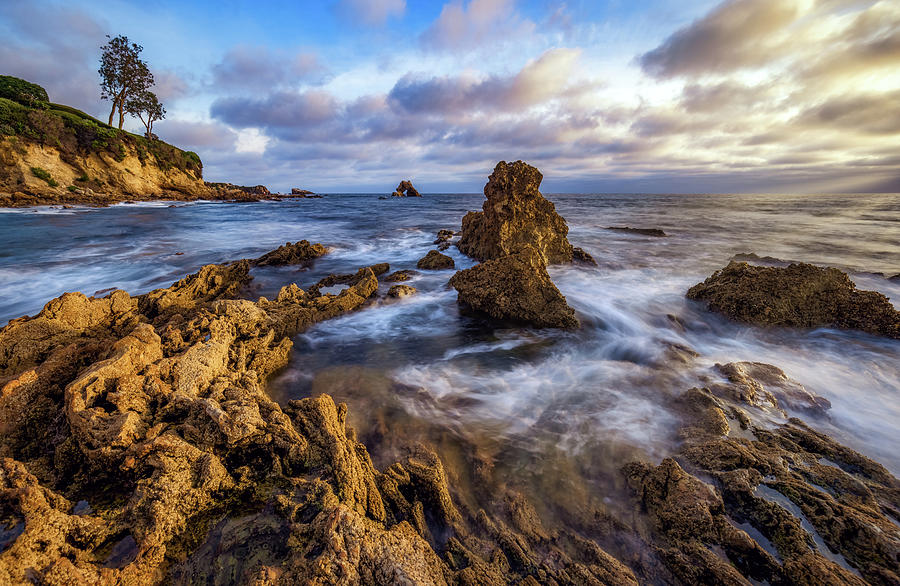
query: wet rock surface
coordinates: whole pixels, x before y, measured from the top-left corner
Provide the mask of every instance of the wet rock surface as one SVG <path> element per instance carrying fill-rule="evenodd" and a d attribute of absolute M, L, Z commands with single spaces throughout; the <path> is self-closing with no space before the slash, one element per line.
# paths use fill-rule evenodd
<path fill-rule="evenodd" d="M 269 252 L 254 260 L 253 263 L 256 266 L 281 266 L 286 265 L 299 264 L 310 261 L 326 254 L 326 250 L 324 246 L 320 244 L 311 244 L 306 240 L 302 240 L 293 244 L 289 242 L 275 250 Z"/>
<path fill-rule="evenodd" d="M 419 273 L 416 271 L 406 269 L 408 270 L 399 270 L 389 274 L 385 276 L 383 280 L 387 282 L 401 282 L 410 280 L 414 276 Z"/>
<path fill-rule="evenodd" d="M 455 263 L 452 258 L 435 250 L 431 250 L 426 255 L 417 262 L 417 268 L 427 270 L 435 270 L 450 269 L 455 267 Z"/>
<path fill-rule="evenodd" d="M 860 330 L 877 335 L 900 339 L 900 314 L 882 293 L 859 290 L 846 274 L 835 268 L 823 268 L 798 262 L 785 267 L 764 267 L 735 262 L 731 263 L 688 291 L 687 298 L 706 302 L 710 310 L 721 313 L 734 320 L 755 325 L 798 327 L 831 327 Z"/>
<path fill-rule="evenodd" d="M 416 288 L 406 285 L 394 285 L 390 287 L 387 293 L 388 297 L 397 298 L 402 298 L 410 296 L 417 292 Z"/>
<path fill-rule="evenodd" d="M 894 522 L 900 502 L 900 482 L 877 463 L 819 433 L 795 417 L 777 425 L 756 426 L 753 421 L 765 420 L 770 404 L 747 389 L 765 390 L 784 373 L 775 367 L 756 363 L 734 363 L 716 366 L 730 381 L 710 388 L 692 388 L 677 399 L 682 415 L 682 445 L 675 457 L 666 459 L 658 466 L 642 463 L 628 464 L 623 471 L 634 494 L 636 508 L 649 516 L 652 525 L 647 534 L 669 571 L 683 582 L 746 584 L 747 578 L 772 584 L 896 584 L 900 568 L 900 529 Z"/>
<path fill-rule="evenodd" d="M 502 161 L 497 164 L 484 189 L 485 199 L 482 212 L 467 212 L 462 221 L 462 232 L 457 246 L 462 253 L 482 261 L 494 259 L 521 251 L 525 247 L 535 247 L 545 264 L 570 263 L 573 257 L 572 246 L 567 239 L 568 227 L 565 220 L 557 213 L 554 204 L 544 198 L 539 189 L 543 177 L 539 170 L 521 161 L 510 163 Z"/>
<path fill-rule="evenodd" d="M 472 268 L 457 272 L 450 280 L 450 285 L 457 289 L 459 301 L 477 310 L 499 319 L 516 321 L 542 327 L 573 328 L 579 326 L 573 310 L 551 280 L 540 256 L 534 248 L 525 248 L 523 251 L 494 260 L 486 261 Z"/>

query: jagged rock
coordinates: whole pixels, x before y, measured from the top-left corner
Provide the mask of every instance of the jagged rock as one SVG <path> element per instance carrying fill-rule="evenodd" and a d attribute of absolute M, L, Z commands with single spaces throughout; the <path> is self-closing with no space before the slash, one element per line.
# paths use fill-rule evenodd
<path fill-rule="evenodd" d="M 296 264 L 307 262 L 324 255 L 327 251 L 323 245 L 318 243 L 314 244 L 310 244 L 307 240 L 302 240 L 293 244 L 289 242 L 275 250 L 267 253 L 252 261 L 253 266 L 278 266 Z"/>
<path fill-rule="evenodd" d="M 154 317 L 163 312 L 188 308 L 223 297 L 235 295 L 239 289 L 249 281 L 249 261 L 243 260 L 229 265 L 206 265 L 197 273 L 188 276 L 166 289 L 157 289 L 139 297 L 139 307 L 141 312 Z"/>
<path fill-rule="evenodd" d="M 417 268 L 427 270 L 437 270 L 455 268 L 455 261 L 450 257 L 435 250 L 431 250 L 426 255 L 417 262 Z"/>
<path fill-rule="evenodd" d="M 573 261 L 588 265 L 597 266 L 597 263 L 593 257 L 588 253 L 582 249 L 578 247 L 573 247 Z"/>
<path fill-rule="evenodd" d="M 31 366 L 42 361 L 54 350 L 92 334 L 102 335 L 112 330 L 118 332 L 132 328 L 138 319 L 134 314 L 138 302 L 123 291 L 115 291 L 102 299 L 89 298 L 81 293 L 67 293 L 47 303 L 37 316 L 14 319 L 1 329 L 3 334 L 0 338 L 0 381 L 4 376 Z"/>
<path fill-rule="evenodd" d="M 291 191 L 291 195 L 294 196 L 298 196 L 303 197 L 314 194 L 315 193 L 311 191 L 298 188 L 292 188 Z"/>
<path fill-rule="evenodd" d="M 784 407 L 798 411 L 802 411 L 821 416 L 832 406 L 826 398 L 811 393 L 800 384 L 788 378 L 784 371 L 772 365 L 756 362 L 737 362 L 739 363 L 716 364 L 716 369 L 727 378 L 733 389 L 738 390 L 735 399 L 754 405 L 762 401 L 776 408 Z"/>
<path fill-rule="evenodd" d="M 624 472 L 639 501 L 654 522 L 655 530 L 664 540 L 663 559 L 667 567 L 683 580 L 724 581 L 720 560 L 708 556 L 707 545 L 717 545 L 743 576 L 770 583 L 866 583 L 842 566 L 830 560 L 832 552 L 821 552 L 796 511 L 803 514 L 831 551 L 841 554 L 870 583 L 893 583 L 898 578 L 900 541 L 888 515 L 894 516 L 900 503 L 900 482 L 879 464 L 815 431 L 796 418 L 773 427 L 764 416 L 762 427 L 752 424 L 774 399 L 766 389 L 787 379 L 779 369 L 756 363 L 736 363 L 716 366 L 730 381 L 704 389 L 692 389 L 676 400 L 676 407 L 683 417 L 682 447 L 675 460 L 667 459 L 657 468 L 641 463 L 626 465 Z M 767 540 L 775 555 L 763 549 L 758 542 L 729 522 L 749 524 Z"/>
<path fill-rule="evenodd" d="M 446 229 L 442 229 L 438 231 L 437 236 L 433 244 L 437 245 L 448 241 L 455 235 L 454 231 Z"/>
<path fill-rule="evenodd" d="M 392 196 L 397 197 L 421 197 L 421 195 L 415 188 L 409 180 L 403 180 L 392 194 Z"/>
<path fill-rule="evenodd" d="M 568 306 L 565 298 L 551 281 L 539 253 L 534 248 L 525 248 L 521 252 L 481 263 L 472 268 L 459 271 L 451 278 L 450 283 L 458 292 L 458 300 L 495 318 L 517 321 L 541 327 L 573 328 L 579 326 L 573 309 Z"/>
<path fill-rule="evenodd" d="M 545 264 L 572 262 L 573 257 L 572 246 L 567 239 L 568 227 L 565 221 L 556 211 L 553 203 L 545 199 L 539 191 L 542 175 L 537 169 L 521 161 L 510 163 L 502 161 L 497 164 L 484 189 L 486 199 L 482 212 L 468 212 L 462 221 L 462 232 L 457 246 L 462 253 L 482 261 L 494 259 L 520 251 L 523 247 L 535 247 Z"/>
<path fill-rule="evenodd" d="M 386 273 L 390 270 L 390 264 L 385 262 L 386 263 L 379 263 L 368 267 L 372 270 L 376 277 L 380 276 Z"/>
<path fill-rule="evenodd" d="M 846 274 L 834 268 L 822 268 L 807 264 L 792 264 L 787 267 L 760 267 L 742 263 L 730 262 L 726 267 L 716 272 L 702 283 L 694 286 L 687 293 L 688 298 L 706 302 L 710 310 L 719 312 L 734 320 L 755 325 L 772 325 L 794 327 L 832 327 L 861 330 L 873 334 L 900 339 L 900 314 L 885 296 L 877 292 L 858 290 Z"/>
<path fill-rule="evenodd" d="M 417 292 L 416 288 L 406 285 L 395 285 L 389 288 L 388 294 L 387 292 L 388 297 L 397 298 L 402 298 L 410 296 Z"/>
<path fill-rule="evenodd" d="M 417 274 L 417 271 L 411 270 L 398 270 L 386 276 L 383 280 L 387 282 L 401 282 L 409 280 L 413 276 Z"/>
<path fill-rule="evenodd" d="M 612 226 L 605 228 L 608 230 L 622 232 L 655 237 L 666 237 L 667 235 L 663 230 L 652 228 L 636 228 L 625 226 Z"/>

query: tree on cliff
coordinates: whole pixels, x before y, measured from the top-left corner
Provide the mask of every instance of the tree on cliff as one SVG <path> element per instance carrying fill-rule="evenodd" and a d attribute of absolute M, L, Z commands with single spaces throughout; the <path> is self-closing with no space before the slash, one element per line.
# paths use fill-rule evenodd
<path fill-rule="evenodd" d="M 127 102 L 130 96 L 137 95 L 153 86 L 154 79 L 146 62 L 140 59 L 139 55 L 143 47 L 134 43 L 130 43 L 127 37 L 120 35 L 112 38 L 107 35 L 108 43 L 102 47 L 101 66 L 98 72 L 101 78 L 101 99 L 112 101 L 112 107 L 109 118 L 109 124 L 112 125 L 114 114 L 118 108 L 119 120 L 118 128 L 122 129 Z"/>
<path fill-rule="evenodd" d="M 154 122 L 165 118 L 166 110 L 159 101 L 155 93 L 148 90 L 144 90 L 131 96 L 126 100 L 125 107 L 126 111 L 132 115 L 140 119 L 146 128 L 146 135 L 148 139 L 153 139 L 152 128 Z"/>

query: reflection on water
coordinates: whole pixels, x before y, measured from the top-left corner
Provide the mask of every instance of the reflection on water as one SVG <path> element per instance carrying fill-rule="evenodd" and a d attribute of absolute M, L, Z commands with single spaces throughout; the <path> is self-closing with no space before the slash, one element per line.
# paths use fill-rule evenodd
<path fill-rule="evenodd" d="M 584 325 L 575 333 L 511 327 L 460 313 L 447 281 L 453 271 L 422 271 L 407 282 L 420 292 L 403 300 L 381 299 L 359 312 L 317 325 L 296 338 L 291 364 L 271 384 L 271 393 L 281 401 L 326 391 L 350 405 L 350 418 L 380 466 L 393 460 L 410 441 L 425 440 L 437 446 L 457 486 L 478 485 L 466 470 L 489 465 L 528 491 L 566 494 L 573 508 L 619 490 L 617 468 L 633 458 L 657 461 L 672 451 L 678 421 L 669 409 L 671 397 L 716 378 L 715 363 L 757 361 L 774 364 L 833 405 L 829 418 L 809 422 L 900 473 L 900 428 L 900 343 L 853 332 L 770 330 L 732 324 L 684 298 L 685 291 L 741 252 L 837 266 L 850 272 L 860 287 L 879 290 L 900 306 L 900 283 L 878 276 L 900 273 L 900 196 L 551 196 L 570 226 L 570 240 L 596 257 L 599 267 L 552 267 L 551 274 Z M 173 208 L 150 204 L 99 209 L 3 211 L 0 220 L 0 321 L 38 310 L 47 300 L 67 290 L 95 291 L 115 286 L 136 294 L 167 284 L 207 263 L 256 256 L 283 243 L 303 238 L 327 244 L 331 252 L 310 267 L 260 267 L 246 294 L 272 296 L 282 284 L 295 280 L 306 287 L 331 272 L 348 273 L 363 265 L 387 261 L 393 270 L 411 268 L 430 249 L 437 229 L 458 227 L 464 211 L 481 207 L 482 195 L 447 196 L 408 200 L 379 200 L 374 196 L 331 196 L 318 200 L 232 204 L 199 202 Z M 612 225 L 663 228 L 670 237 L 656 238 L 605 230 Z M 451 248 L 458 269 L 474 264 Z"/>

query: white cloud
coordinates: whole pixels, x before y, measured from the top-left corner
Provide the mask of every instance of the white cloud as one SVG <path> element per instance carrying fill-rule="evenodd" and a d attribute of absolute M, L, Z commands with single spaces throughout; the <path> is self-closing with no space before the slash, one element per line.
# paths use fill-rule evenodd
<path fill-rule="evenodd" d="M 264 154 L 269 143 L 270 139 L 266 136 L 257 128 L 247 128 L 237 132 L 237 137 L 235 147 L 235 152 L 240 153 L 245 153 Z"/>

